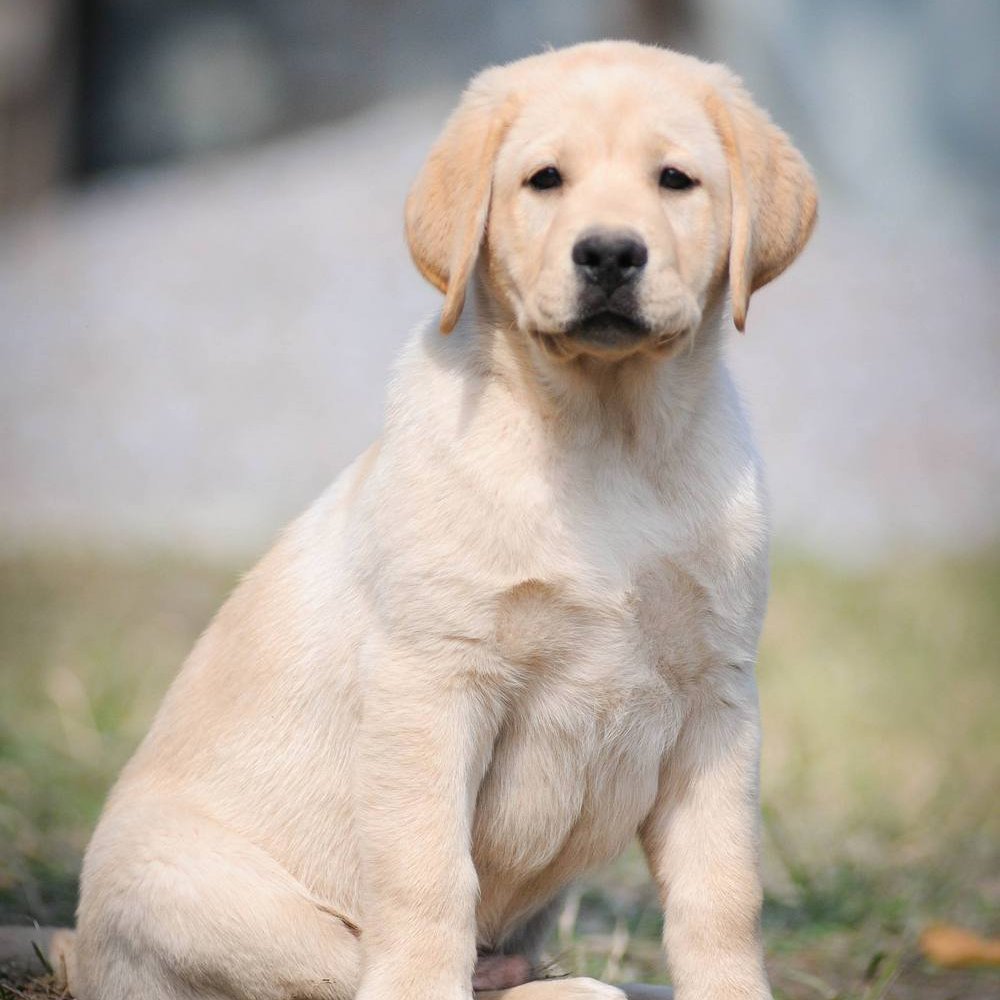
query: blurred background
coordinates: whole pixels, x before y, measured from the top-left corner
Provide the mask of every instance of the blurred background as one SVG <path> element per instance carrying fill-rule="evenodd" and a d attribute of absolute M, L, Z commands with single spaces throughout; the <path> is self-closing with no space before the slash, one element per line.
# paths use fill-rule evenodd
<path fill-rule="evenodd" d="M 464 81 L 481 66 L 590 38 L 629 37 L 728 62 L 806 154 L 821 180 L 821 221 L 807 252 L 785 277 L 754 297 L 746 338 L 732 337 L 729 354 L 768 464 L 777 535 L 774 596 L 762 647 L 767 954 L 779 997 L 996 997 L 998 972 L 942 969 L 920 955 L 919 933 L 935 921 L 1000 932 L 1000 354 L 997 258 L 1000 247 L 1000 4 L 974 0 L 702 0 L 421 0 L 0 0 L 0 923 L 71 921 L 80 856 L 103 798 L 199 629 L 272 536 L 378 433 L 387 369 L 409 330 L 439 303 L 408 262 L 400 218 L 406 189 Z M 571 897 L 552 951 L 564 966 L 607 976 L 660 978 L 658 910 L 640 861 L 632 855 Z"/>

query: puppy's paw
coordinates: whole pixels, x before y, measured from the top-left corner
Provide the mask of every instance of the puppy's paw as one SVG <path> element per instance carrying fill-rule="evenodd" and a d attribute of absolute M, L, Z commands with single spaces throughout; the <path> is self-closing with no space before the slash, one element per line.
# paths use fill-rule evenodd
<path fill-rule="evenodd" d="M 562 985 L 567 988 L 567 992 L 557 994 L 559 1000 L 611 1000 L 627 1000 L 627 996 L 621 989 L 590 978 L 581 977 L 564 980 Z"/>
<path fill-rule="evenodd" d="M 627 1000 L 627 995 L 618 988 L 587 977 L 575 977 L 566 979 L 553 979 L 534 982 L 509 993 L 510 1000 L 522 1000 L 521 990 L 533 989 L 529 997 L 527 991 L 523 995 L 523 1000 Z M 507 1000 L 508 994 L 504 993 L 499 995 Z"/>

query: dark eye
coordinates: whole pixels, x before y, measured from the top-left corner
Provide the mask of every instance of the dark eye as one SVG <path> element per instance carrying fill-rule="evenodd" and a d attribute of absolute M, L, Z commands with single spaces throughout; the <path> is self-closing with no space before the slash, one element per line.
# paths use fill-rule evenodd
<path fill-rule="evenodd" d="M 555 166 L 548 166 L 539 170 L 529 178 L 528 183 L 532 188 L 540 191 L 558 187 L 562 185 L 562 176 Z"/>
<path fill-rule="evenodd" d="M 659 182 L 661 187 L 673 190 L 684 190 L 696 185 L 697 181 L 694 180 L 686 174 L 676 168 L 668 166 L 661 171 Z"/>

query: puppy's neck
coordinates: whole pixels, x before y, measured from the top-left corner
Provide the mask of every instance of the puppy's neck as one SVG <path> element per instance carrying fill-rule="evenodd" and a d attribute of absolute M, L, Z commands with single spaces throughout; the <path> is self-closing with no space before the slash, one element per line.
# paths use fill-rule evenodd
<path fill-rule="evenodd" d="M 630 450 L 648 447 L 659 451 L 680 437 L 702 408 L 705 396 L 717 385 L 720 370 L 724 312 L 721 297 L 706 309 L 701 326 L 668 357 L 641 352 L 623 358 L 606 360 L 588 354 L 565 360 L 553 358 L 528 334 L 519 329 L 513 320 L 480 285 L 470 296 L 461 321 L 452 336 L 468 338 L 468 356 L 476 373 L 499 385 L 527 409 L 535 413 L 548 432 L 561 437 L 566 444 L 589 448 L 607 443 L 618 444 Z"/>

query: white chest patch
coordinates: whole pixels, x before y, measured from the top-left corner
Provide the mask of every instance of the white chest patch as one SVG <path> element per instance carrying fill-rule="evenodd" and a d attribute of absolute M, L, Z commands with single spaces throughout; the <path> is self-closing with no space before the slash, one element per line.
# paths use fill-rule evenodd
<path fill-rule="evenodd" d="M 496 942 L 524 912 L 524 904 L 549 896 L 582 871 L 610 860 L 626 848 L 655 801 L 662 761 L 677 736 L 684 717 L 687 692 L 714 658 L 705 637 L 712 621 L 706 595 L 686 577 L 662 562 L 641 574 L 625 596 L 609 596 L 604 606 L 575 599 L 570 590 L 536 581 L 524 581 L 498 598 L 494 639 L 497 654 L 518 671 L 518 681 L 478 799 L 473 839 L 481 890 L 480 931 L 486 941 Z"/>

